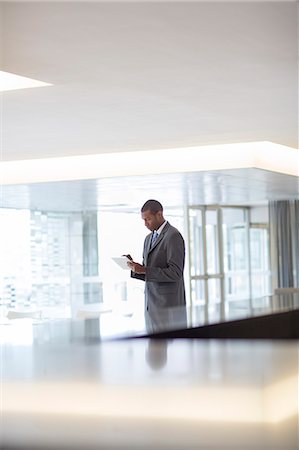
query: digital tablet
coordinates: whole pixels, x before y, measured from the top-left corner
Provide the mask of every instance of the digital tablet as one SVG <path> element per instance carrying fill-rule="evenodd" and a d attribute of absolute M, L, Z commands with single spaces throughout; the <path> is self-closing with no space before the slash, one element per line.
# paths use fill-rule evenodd
<path fill-rule="evenodd" d="M 131 270 L 130 267 L 127 266 L 127 262 L 131 260 L 125 256 L 120 256 L 122 257 L 112 257 L 113 260 L 123 269 L 127 270 Z"/>

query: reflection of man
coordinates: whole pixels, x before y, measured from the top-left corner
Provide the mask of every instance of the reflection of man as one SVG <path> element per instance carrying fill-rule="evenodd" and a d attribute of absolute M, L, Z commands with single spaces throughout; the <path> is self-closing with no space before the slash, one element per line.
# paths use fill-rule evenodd
<path fill-rule="evenodd" d="M 179 231 L 163 218 L 163 208 L 160 202 L 153 200 L 148 200 L 141 209 L 141 216 L 144 221 L 145 226 L 152 232 L 145 237 L 143 252 L 143 261 L 142 265 L 133 261 L 127 263 L 132 270 L 131 277 L 145 281 L 145 308 L 149 314 L 156 313 L 158 309 L 186 305 L 183 273 L 185 257 L 185 247 L 183 238 Z"/>
<path fill-rule="evenodd" d="M 147 362 L 150 367 L 154 370 L 161 370 L 167 363 L 167 348 L 168 342 L 167 340 L 163 340 L 149 339 L 148 341 L 148 345 L 145 356 Z"/>

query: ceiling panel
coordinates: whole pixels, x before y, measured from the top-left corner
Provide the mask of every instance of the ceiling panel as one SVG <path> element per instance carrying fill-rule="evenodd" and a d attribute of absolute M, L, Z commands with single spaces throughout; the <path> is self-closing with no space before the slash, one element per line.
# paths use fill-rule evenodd
<path fill-rule="evenodd" d="M 257 169 L 237 169 L 235 170 L 224 170 L 183 174 L 174 174 L 112 178 L 97 180 L 83 180 L 64 182 L 40 183 L 24 185 L 18 185 L 2 186 L 2 206 L 8 208 L 17 208 L 34 209 L 48 211 L 81 211 L 106 209 L 115 210 L 124 210 L 139 209 L 148 198 L 155 198 L 168 206 L 182 206 L 185 200 L 190 205 L 212 204 L 229 205 L 251 205 L 262 204 L 275 199 L 299 199 L 299 178 Z"/>

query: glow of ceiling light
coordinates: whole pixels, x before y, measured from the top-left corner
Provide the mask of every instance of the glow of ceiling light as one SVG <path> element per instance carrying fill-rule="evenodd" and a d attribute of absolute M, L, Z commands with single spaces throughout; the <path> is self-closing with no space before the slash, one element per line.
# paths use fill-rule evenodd
<path fill-rule="evenodd" d="M 170 173 L 180 173 L 230 169 L 243 169 L 255 168 L 299 177 L 299 150 L 271 142 L 258 142 L 240 143 L 179 148 L 95 154 L 26 160 L 6 161 L 0 163 L 0 183 L 5 185 L 43 182 L 66 181 L 128 176 Z"/>
<path fill-rule="evenodd" d="M 0 92 L 15 90 L 30 88 L 38 87 L 51 86 L 51 84 L 47 83 L 34 79 L 29 78 L 4 71 L 0 71 Z"/>

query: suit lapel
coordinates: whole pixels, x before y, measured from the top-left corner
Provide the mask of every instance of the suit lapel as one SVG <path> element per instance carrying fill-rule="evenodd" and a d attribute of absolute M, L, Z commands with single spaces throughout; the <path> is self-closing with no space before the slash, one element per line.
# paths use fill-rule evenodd
<path fill-rule="evenodd" d="M 162 240 L 170 225 L 171 224 L 167 223 L 162 230 L 161 234 L 158 237 L 156 241 L 152 247 L 150 248 L 152 234 L 150 235 L 149 236 L 149 240 L 147 244 L 147 254 L 149 254 L 159 243 Z"/>
<path fill-rule="evenodd" d="M 149 234 L 146 239 L 145 246 L 144 263 L 146 266 L 147 264 L 148 255 L 150 251 L 150 247 L 152 234 Z"/>

